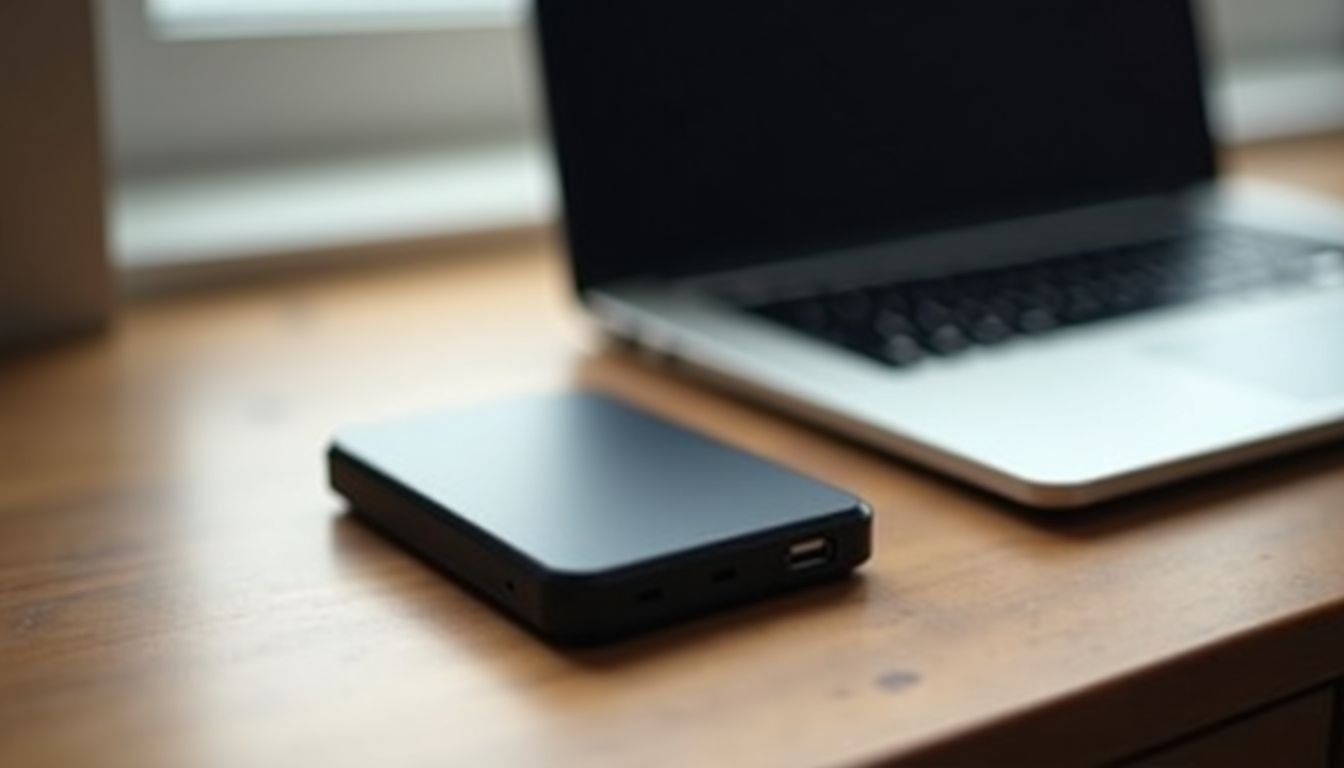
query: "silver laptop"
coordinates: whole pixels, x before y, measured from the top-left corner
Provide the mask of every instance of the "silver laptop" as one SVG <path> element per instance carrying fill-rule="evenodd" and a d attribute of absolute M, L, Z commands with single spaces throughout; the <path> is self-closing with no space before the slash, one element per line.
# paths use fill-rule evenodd
<path fill-rule="evenodd" d="M 1043 507 L 1080 506 L 1344 434 L 1344 207 L 1288 190 L 1220 182 L 1205 115 L 1195 19 L 1186 0 L 872 2 L 867 0 L 538 0 L 537 16 L 553 141 L 562 184 L 568 244 L 577 291 L 606 329 L 751 396 L 1020 502 Z"/>

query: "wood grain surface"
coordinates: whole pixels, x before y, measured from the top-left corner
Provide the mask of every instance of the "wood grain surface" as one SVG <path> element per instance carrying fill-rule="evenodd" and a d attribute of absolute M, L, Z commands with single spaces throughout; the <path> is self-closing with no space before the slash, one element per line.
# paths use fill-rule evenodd
<path fill-rule="evenodd" d="M 1088 763 L 1125 757 L 1275 699 L 1285 699 L 1344 675 L 1344 447 L 1337 444 L 1076 514 L 1037 515 L 734 399 L 603 345 L 570 302 L 560 260 L 549 243 L 136 302 L 105 336 L 0 361 L 0 766 L 209 766 L 676 765 L 828 765 L 902 759 L 919 763 Z M 861 494 L 877 508 L 876 556 L 857 579 L 702 619 L 609 647 L 576 651 L 550 648 L 351 520 L 326 486 L 321 454 L 335 426 L 524 392 L 598 387 Z M 1230 167 L 1344 195 L 1344 136 L 1235 152 Z"/>

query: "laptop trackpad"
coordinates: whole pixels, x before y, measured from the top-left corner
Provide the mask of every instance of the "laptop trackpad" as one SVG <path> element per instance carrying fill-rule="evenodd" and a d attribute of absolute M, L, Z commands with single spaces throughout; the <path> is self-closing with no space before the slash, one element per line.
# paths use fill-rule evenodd
<path fill-rule="evenodd" d="M 1152 349 L 1159 355 L 1286 396 L 1313 400 L 1344 395 L 1344 301 L 1335 301 L 1306 310 L 1273 317 L 1264 323 L 1238 323 L 1225 329 L 1205 330 L 1177 337 Z"/>

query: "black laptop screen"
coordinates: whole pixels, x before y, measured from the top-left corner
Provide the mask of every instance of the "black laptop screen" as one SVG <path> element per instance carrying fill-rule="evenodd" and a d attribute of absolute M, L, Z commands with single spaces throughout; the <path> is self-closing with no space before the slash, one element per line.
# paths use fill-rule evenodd
<path fill-rule="evenodd" d="M 1204 117 L 1195 33 L 1188 0 L 540 0 L 539 17 L 548 94 L 577 277 L 582 285 L 647 274 L 684 274 L 888 238 L 954 224 L 1171 189 L 1212 175 L 1213 160 Z"/>

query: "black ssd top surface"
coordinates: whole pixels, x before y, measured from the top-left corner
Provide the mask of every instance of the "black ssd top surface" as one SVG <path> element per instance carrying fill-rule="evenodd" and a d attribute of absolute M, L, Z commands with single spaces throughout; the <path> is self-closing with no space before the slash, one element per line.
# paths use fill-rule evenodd
<path fill-rule="evenodd" d="M 476 408 L 428 414 L 386 424 L 348 428 L 337 435 L 333 449 L 376 472 L 404 492 L 416 495 L 556 573 L 591 573 L 620 568 L 670 554 L 863 508 L 855 497 L 784 468 L 676 426 L 597 394 L 568 394 L 506 401 Z"/>

